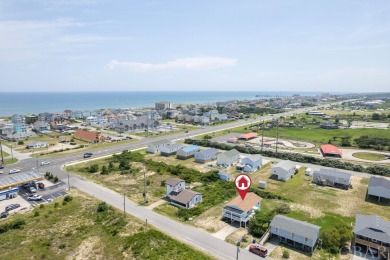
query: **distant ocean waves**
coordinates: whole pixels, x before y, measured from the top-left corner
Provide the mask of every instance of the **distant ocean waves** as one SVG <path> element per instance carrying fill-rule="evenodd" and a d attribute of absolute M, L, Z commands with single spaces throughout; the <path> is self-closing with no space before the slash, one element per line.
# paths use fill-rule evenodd
<path fill-rule="evenodd" d="M 0 103 L 0 116 L 9 116 L 13 114 L 20 114 L 50 112 L 52 113 L 64 111 L 65 109 L 76 110 L 92 110 L 102 108 L 129 108 L 150 106 L 154 106 L 154 103 L 160 101 L 168 101 L 174 103 L 189 103 L 193 104 L 204 103 L 219 101 L 233 100 L 256 99 L 263 97 L 280 96 L 290 96 L 297 94 L 308 96 L 312 96 L 319 93 L 307 92 L 264 92 L 260 91 L 258 92 L 83 92 L 53 93 L 0 93 L 1 100 Z"/>

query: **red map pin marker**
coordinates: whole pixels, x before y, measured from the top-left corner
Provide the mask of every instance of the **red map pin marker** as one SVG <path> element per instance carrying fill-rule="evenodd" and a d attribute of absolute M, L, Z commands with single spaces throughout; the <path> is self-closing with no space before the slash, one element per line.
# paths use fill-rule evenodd
<path fill-rule="evenodd" d="M 249 176 L 245 174 L 239 174 L 235 179 L 235 184 L 236 188 L 240 195 L 243 201 L 251 186 L 251 180 Z"/>

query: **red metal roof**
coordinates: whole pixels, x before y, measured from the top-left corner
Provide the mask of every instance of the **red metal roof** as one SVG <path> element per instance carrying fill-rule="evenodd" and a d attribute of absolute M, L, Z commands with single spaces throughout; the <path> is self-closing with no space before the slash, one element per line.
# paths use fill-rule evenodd
<path fill-rule="evenodd" d="M 77 138 L 84 140 L 92 141 L 96 141 L 100 139 L 99 138 L 100 133 L 98 132 L 92 132 L 86 131 L 79 129 L 74 133 L 74 137 Z"/>
<path fill-rule="evenodd" d="M 322 152 L 322 153 L 327 154 L 335 154 L 342 155 L 342 153 L 340 149 L 335 146 L 328 144 L 324 145 L 323 144 L 320 148 Z"/>
<path fill-rule="evenodd" d="M 240 139 L 249 139 L 254 138 L 258 136 L 258 134 L 254 132 L 252 132 L 250 133 L 244 134 L 240 136 Z"/>

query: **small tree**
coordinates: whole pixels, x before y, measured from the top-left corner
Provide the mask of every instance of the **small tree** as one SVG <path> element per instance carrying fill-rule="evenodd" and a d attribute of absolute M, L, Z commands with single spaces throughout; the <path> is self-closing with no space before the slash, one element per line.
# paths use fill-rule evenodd
<path fill-rule="evenodd" d="M 99 168 L 98 164 L 94 164 L 90 166 L 88 170 L 88 172 L 93 173 L 97 172 L 99 169 Z"/>
<path fill-rule="evenodd" d="M 283 250 L 283 255 L 281 256 L 285 259 L 288 259 L 290 256 L 289 251 L 285 250 Z"/>
<path fill-rule="evenodd" d="M 59 179 L 56 175 L 53 179 L 53 182 L 56 183 L 60 180 Z"/>
<path fill-rule="evenodd" d="M 107 175 L 108 174 L 108 170 L 106 166 L 104 165 L 103 165 L 101 170 L 101 174 L 103 175 Z"/>
<path fill-rule="evenodd" d="M 166 183 L 167 182 L 163 180 L 163 181 L 160 182 L 160 186 L 163 187 L 165 187 Z"/>
<path fill-rule="evenodd" d="M 108 171 L 110 172 L 114 170 L 114 165 L 112 161 L 110 161 L 108 167 Z"/>
<path fill-rule="evenodd" d="M 97 212 L 103 212 L 107 211 L 108 207 L 106 203 L 107 202 L 103 202 L 99 203 L 99 204 L 97 208 Z"/>

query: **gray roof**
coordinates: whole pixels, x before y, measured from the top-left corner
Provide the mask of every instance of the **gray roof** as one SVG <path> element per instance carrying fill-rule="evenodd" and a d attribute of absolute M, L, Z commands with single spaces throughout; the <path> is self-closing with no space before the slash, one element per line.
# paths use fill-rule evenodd
<path fill-rule="evenodd" d="M 218 152 L 218 150 L 214 148 L 210 148 L 199 152 L 196 153 L 200 154 L 204 154 L 205 156 L 210 155 L 216 155 Z"/>
<path fill-rule="evenodd" d="M 288 160 L 283 160 L 285 161 L 281 161 L 272 167 L 279 167 L 283 169 L 288 171 L 289 170 L 292 168 L 296 167 L 296 162 L 295 162 Z"/>
<path fill-rule="evenodd" d="M 262 159 L 262 156 L 258 154 L 252 154 L 250 155 L 245 155 L 243 158 L 243 159 L 246 158 L 250 159 L 253 163 L 254 162 Z"/>
<path fill-rule="evenodd" d="M 167 179 L 166 184 L 173 186 L 175 186 L 181 182 L 184 182 L 184 180 L 177 178 L 172 178 L 168 180 Z"/>
<path fill-rule="evenodd" d="M 234 157 L 239 155 L 240 153 L 235 149 L 233 149 L 228 151 L 224 153 L 223 154 L 223 155 L 229 158 L 230 157 Z"/>
<path fill-rule="evenodd" d="M 187 204 L 189 202 L 197 195 L 201 195 L 202 194 L 197 192 L 190 190 L 185 189 L 176 196 L 172 196 L 171 199 L 171 200 L 179 202 L 183 204 Z"/>
<path fill-rule="evenodd" d="M 166 146 L 160 149 L 162 150 L 163 148 L 172 149 L 179 149 L 184 145 L 179 143 L 173 143 L 175 144 L 171 144 Z"/>
<path fill-rule="evenodd" d="M 155 145 L 155 146 L 159 145 L 168 144 L 171 142 L 165 139 L 161 139 L 163 140 L 158 140 L 150 143 L 152 144 L 150 145 Z"/>
<path fill-rule="evenodd" d="M 350 180 L 352 175 L 351 173 L 346 172 L 334 169 L 327 169 L 321 168 L 320 170 L 315 172 L 315 174 L 320 174 L 322 177 L 327 176 L 335 178 L 343 179 L 348 180 Z"/>
<path fill-rule="evenodd" d="M 40 174 L 33 171 L 26 171 L 28 172 L 23 172 L 12 174 L 8 174 L 0 177 L 0 188 L 5 188 L 22 184 L 23 183 L 30 182 L 34 180 L 41 179 L 45 176 Z"/>
<path fill-rule="evenodd" d="M 293 233 L 313 240 L 317 240 L 318 238 L 319 231 L 321 227 L 305 222 L 301 221 L 281 215 L 276 215 L 272 220 L 270 226 L 273 227 Z"/>
<path fill-rule="evenodd" d="M 390 180 L 385 178 L 379 177 L 377 177 L 371 176 L 369 182 L 368 187 L 382 187 L 386 189 L 390 190 Z"/>
<path fill-rule="evenodd" d="M 386 221 L 380 217 L 375 215 L 363 215 L 357 214 L 356 217 L 356 221 L 354 231 L 355 234 L 374 239 L 378 240 L 383 242 L 390 243 L 390 222 Z"/>

